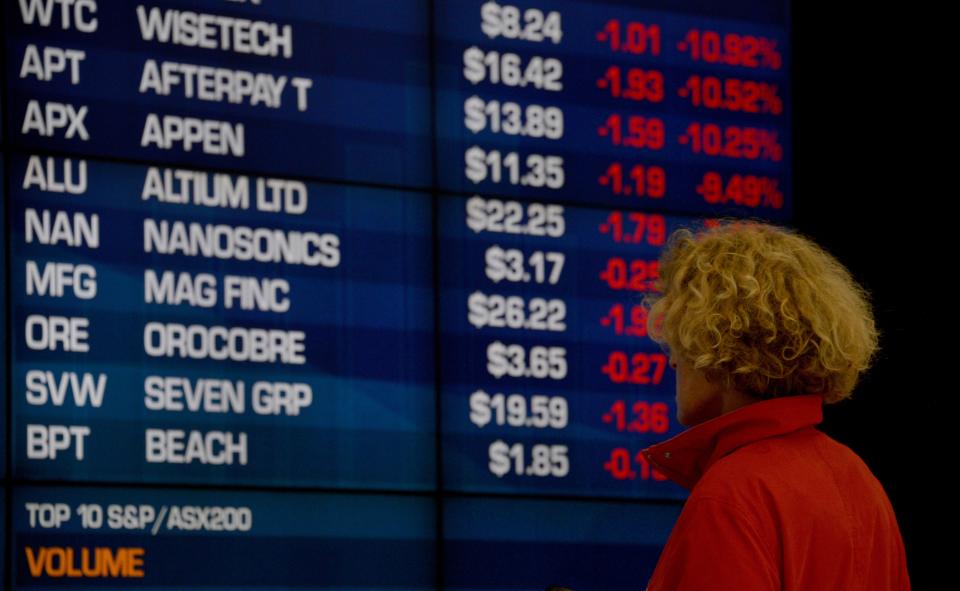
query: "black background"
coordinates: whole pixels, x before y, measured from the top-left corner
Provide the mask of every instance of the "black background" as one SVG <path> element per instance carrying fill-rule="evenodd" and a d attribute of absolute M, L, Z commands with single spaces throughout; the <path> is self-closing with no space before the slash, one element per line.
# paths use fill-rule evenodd
<path fill-rule="evenodd" d="M 958 386 L 950 374 L 960 365 L 954 350 L 952 279 L 956 265 L 955 181 L 949 178 L 960 170 L 951 160 L 955 150 L 953 124 L 947 124 L 957 106 L 944 106 L 950 95 L 945 81 L 955 76 L 944 58 L 957 52 L 944 47 L 957 33 L 939 30 L 936 14 L 925 13 L 923 6 L 874 3 L 856 6 L 844 2 L 802 1 L 792 2 L 793 48 L 795 220 L 793 225 L 832 252 L 871 293 L 881 336 L 879 357 L 848 400 L 826 407 L 822 430 L 857 452 L 881 481 L 895 509 L 905 544 L 912 589 L 952 588 L 956 585 L 939 573 L 956 552 L 954 460 L 947 434 Z"/>

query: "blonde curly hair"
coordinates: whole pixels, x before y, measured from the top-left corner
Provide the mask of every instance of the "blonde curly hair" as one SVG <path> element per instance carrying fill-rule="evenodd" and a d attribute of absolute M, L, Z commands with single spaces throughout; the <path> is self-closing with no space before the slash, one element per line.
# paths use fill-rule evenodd
<path fill-rule="evenodd" d="M 821 393 L 826 403 L 834 403 L 850 396 L 860 374 L 868 369 L 878 348 L 878 334 L 868 293 L 834 257 L 807 238 L 790 229 L 752 221 L 727 219 L 695 233 L 684 227 L 672 233 L 660 258 L 657 289 L 642 300 L 648 309 L 648 335 L 705 373 L 708 380 L 762 399 L 791 395 Z"/>

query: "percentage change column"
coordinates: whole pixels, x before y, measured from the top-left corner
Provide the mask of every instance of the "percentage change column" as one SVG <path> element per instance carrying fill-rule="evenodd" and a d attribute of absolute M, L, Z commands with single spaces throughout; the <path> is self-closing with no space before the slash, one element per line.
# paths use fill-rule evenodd
<path fill-rule="evenodd" d="M 722 122 L 691 121 L 675 140 L 692 154 L 715 160 L 718 164 L 702 174 L 695 190 L 705 203 L 715 206 L 734 206 L 755 210 L 779 210 L 784 208 L 784 198 L 777 174 L 741 170 L 746 166 L 763 170 L 776 170 L 784 166 L 784 150 L 778 128 L 784 124 L 784 104 L 777 78 L 781 73 L 783 60 L 775 38 L 729 31 L 725 32 L 692 27 L 675 43 L 675 48 L 695 65 L 712 71 L 690 74 L 676 92 L 678 97 L 707 114 L 722 118 Z M 771 79 L 754 79 L 743 76 L 775 77 Z"/>

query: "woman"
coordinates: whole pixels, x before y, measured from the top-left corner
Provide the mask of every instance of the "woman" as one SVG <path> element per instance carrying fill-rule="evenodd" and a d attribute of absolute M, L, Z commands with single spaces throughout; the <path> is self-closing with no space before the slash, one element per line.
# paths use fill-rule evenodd
<path fill-rule="evenodd" d="M 841 263 L 811 241 L 786 228 L 745 221 L 727 221 L 698 233 L 678 229 L 661 255 L 659 291 L 646 299 L 649 335 L 667 349 L 676 377 L 677 420 L 689 428 L 671 439 L 642 451 L 655 468 L 691 492 L 647 587 L 648 591 L 739 590 L 910 590 L 905 553 L 894 511 L 880 483 L 856 453 L 813 427 L 822 421 L 822 405 L 849 398 L 860 374 L 868 368 L 877 349 L 878 334 L 867 295 Z"/>

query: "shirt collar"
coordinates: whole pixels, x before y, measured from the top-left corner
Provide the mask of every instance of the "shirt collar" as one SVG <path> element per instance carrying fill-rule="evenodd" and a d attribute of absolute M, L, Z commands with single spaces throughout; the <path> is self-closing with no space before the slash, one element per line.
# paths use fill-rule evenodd
<path fill-rule="evenodd" d="M 750 404 L 691 427 L 670 439 L 641 450 L 651 465 L 675 482 L 690 490 L 714 463 L 743 445 L 762 439 L 781 435 L 821 423 L 823 398 L 821 394 L 779 397 Z"/>

